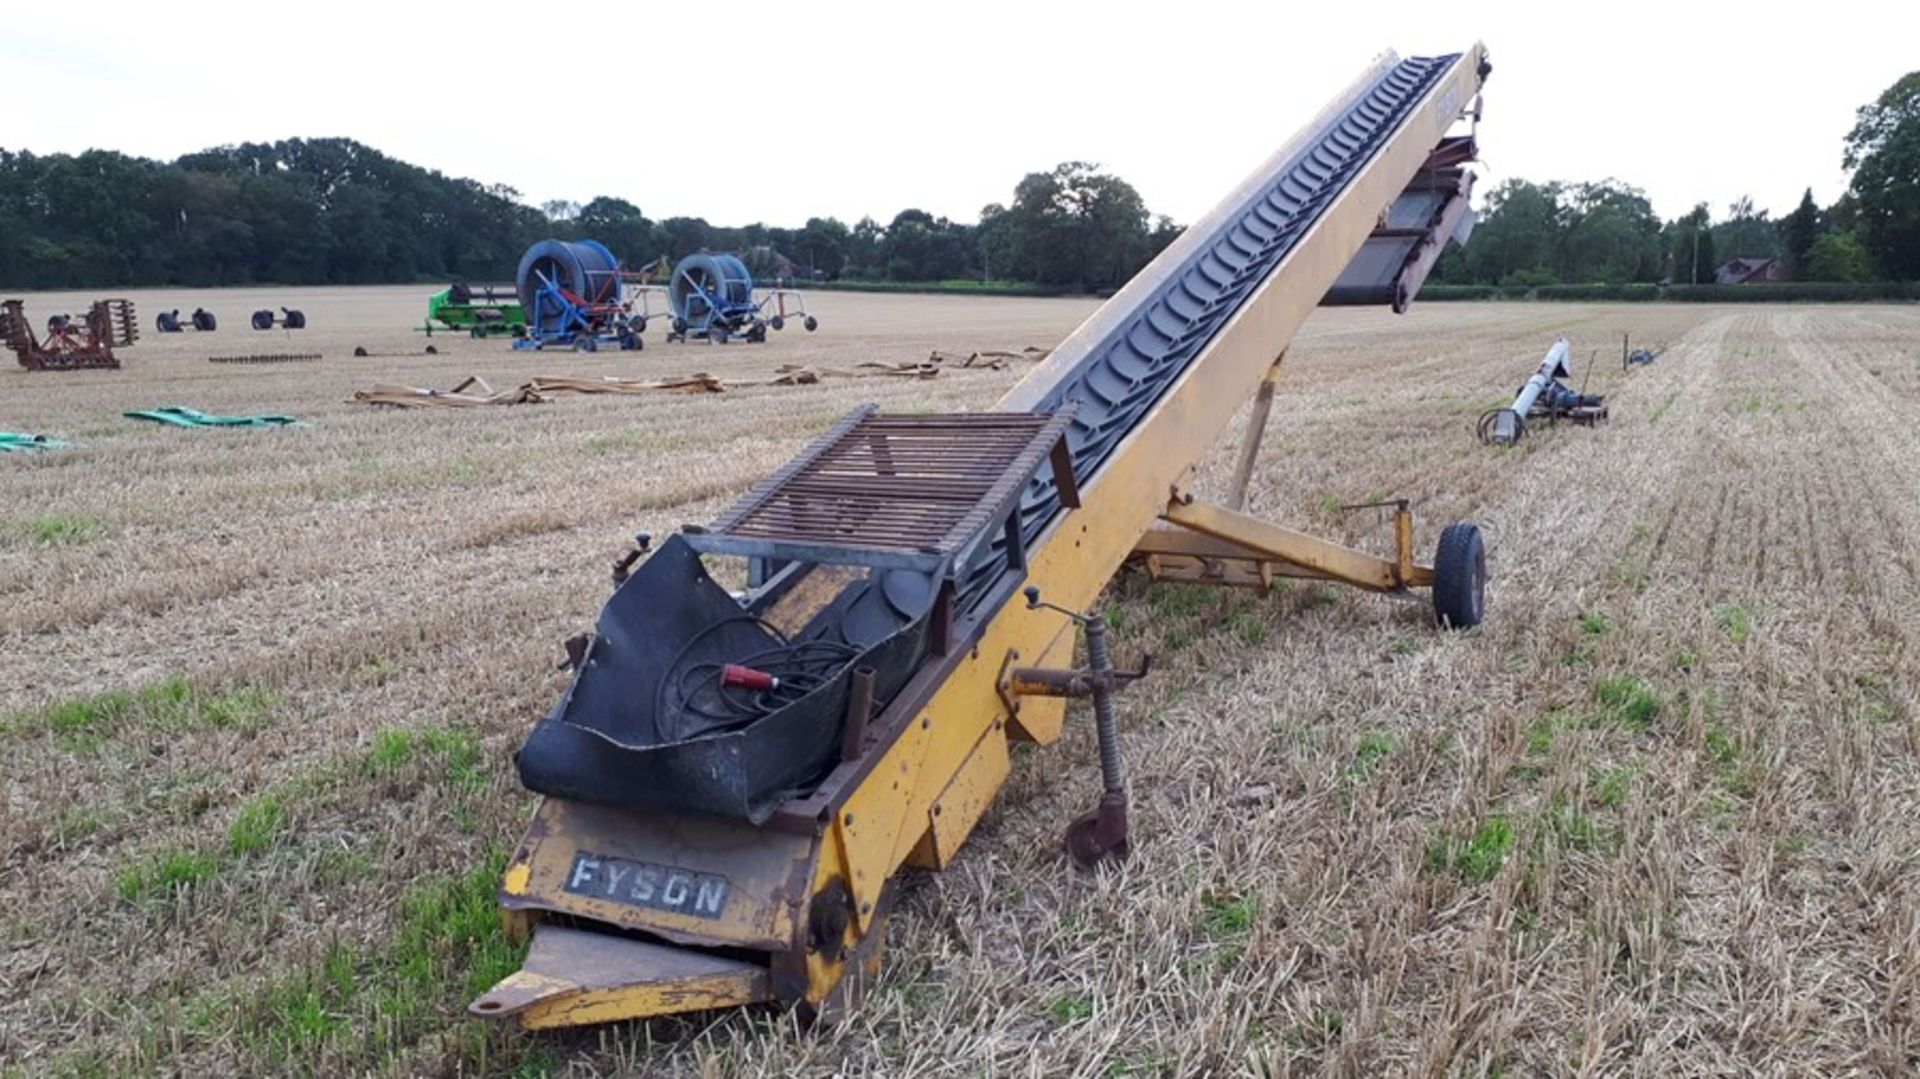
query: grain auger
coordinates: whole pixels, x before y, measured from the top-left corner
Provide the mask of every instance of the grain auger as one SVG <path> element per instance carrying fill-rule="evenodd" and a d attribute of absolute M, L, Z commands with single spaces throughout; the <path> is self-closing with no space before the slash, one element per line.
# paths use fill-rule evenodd
<path fill-rule="evenodd" d="M 1583 426 L 1592 426 L 1607 419 L 1608 413 L 1603 395 L 1585 394 L 1569 387 L 1560 380 L 1571 376 L 1569 342 L 1563 338 L 1556 340 L 1531 378 L 1522 386 L 1509 406 L 1490 410 L 1481 415 L 1475 431 L 1483 443 L 1510 446 L 1520 441 L 1528 432 L 1528 421 L 1566 422 Z"/>
<path fill-rule="evenodd" d="M 1463 235 L 1474 135 L 1448 136 L 1455 123 L 1474 116 L 1489 65 L 1480 45 L 1460 55 L 1378 60 L 1304 130 L 1105 304 L 989 412 L 892 415 L 861 406 L 709 524 L 689 527 L 616 563 L 616 587 L 591 632 L 569 642 L 570 687 L 527 737 L 516 758 L 521 782 L 545 797 L 505 872 L 499 897 L 509 933 L 530 939 L 524 966 L 471 1004 L 472 1012 L 542 1029 L 770 1001 L 825 1017 L 848 1007 L 878 966 L 902 867 L 948 867 L 1010 773 L 1012 744 L 1055 742 L 1072 698 L 1093 700 L 1104 784 L 1099 804 L 1065 828 L 1068 853 L 1081 862 L 1112 864 L 1142 840 L 1129 826 L 1117 693 L 1146 670 L 1117 670 L 1096 605 L 1109 580 L 1131 559 L 1152 572 L 1234 584 L 1290 575 L 1348 582 L 1391 594 L 1431 586 L 1442 623 L 1471 626 L 1483 612 L 1484 551 L 1473 525 L 1449 526 L 1432 567 L 1414 562 L 1411 517 L 1397 506 L 1395 555 L 1378 558 L 1195 500 L 1186 489 L 1189 472 L 1249 396 L 1262 426 L 1284 346 L 1322 298 L 1406 307 L 1447 240 Z M 1090 661 L 1072 664 L 1083 632 Z"/>

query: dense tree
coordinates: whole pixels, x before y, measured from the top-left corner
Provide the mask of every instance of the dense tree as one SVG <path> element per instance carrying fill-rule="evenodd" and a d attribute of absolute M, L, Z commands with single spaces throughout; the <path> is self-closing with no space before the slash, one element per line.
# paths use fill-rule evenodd
<path fill-rule="evenodd" d="M 830 279 L 839 276 L 845 267 L 852 235 L 849 227 L 837 219 L 815 217 L 808 220 L 789 246 L 791 256 L 813 276 Z"/>
<path fill-rule="evenodd" d="M 1734 258 L 1750 258 L 1769 259 L 1781 257 L 1782 252 L 1780 232 L 1766 211 L 1756 211 L 1750 196 L 1743 196 L 1728 207 L 1728 218 L 1712 226 L 1713 246 L 1718 258 L 1723 261 Z"/>
<path fill-rule="evenodd" d="M 938 281 L 967 275 L 976 254 L 972 230 L 918 209 L 908 209 L 899 213 L 887 227 L 880 242 L 879 263 L 887 279 L 902 281 Z"/>
<path fill-rule="evenodd" d="M 1066 162 L 1045 173 L 1030 173 L 1016 186 L 1013 201 L 998 226 L 1011 231 L 1012 276 L 1077 289 L 1108 287 L 1122 283 L 1145 263 L 1151 241 L 1148 210 L 1133 186 L 1087 162 Z"/>
<path fill-rule="evenodd" d="M 577 236 L 591 238 L 606 245 L 614 255 L 628 265 L 638 266 L 648 264 L 661 254 L 662 241 L 656 229 L 633 203 L 617 198 L 602 196 L 593 199 L 580 208 L 572 221 L 573 231 Z"/>
<path fill-rule="evenodd" d="M 1482 218 L 1463 252 L 1448 254 L 1441 279 L 1491 284 L 1540 283 L 1535 279 L 1556 280 L 1556 252 L 1564 222 L 1564 211 L 1560 203 L 1561 185 L 1555 183 L 1539 184 L 1513 178 L 1503 183 L 1488 195 Z"/>
<path fill-rule="evenodd" d="M 1787 275 L 1790 280 L 1807 280 L 1812 250 L 1820 235 L 1820 214 L 1809 187 L 1794 211 L 1780 223 L 1781 247 Z"/>
<path fill-rule="evenodd" d="M 1655 280 L 1661 271 L 1660 223 L 1643 191 L 1612 179 L 1568 186 L 1564 232 L 1558 242 L 1557 261 L 1563 281 L 1618 283 Z"/>
<path fill-rule="evenodd" d="M 1669 270 L 1668 279 L 1677 283 L 1707 284 L 1714 281 L 1717 266 L 1710 211 L 1705 203 L 1699 203 L 1686 215 L 1669 224 L 1664 232 L 1668 242 Z"/>
<path fill-rule="evenodd" d="M 912 282 L 993 277 L 1099 289 L 1120 283 L 1179 233 L 1165 217 L 1152 220 L 1133 187 L 1088 165 L 1073 162 L 1023 179 L 1011 208 L 989 207 L 978 227 L 910 208 L 883 225 L 869 217 L 852 226 L 817 216 L 795 230 L 758 223 L 727 229 L 693 216 L 650 221 L 635 204 L 617 197 L 555 198 L 533 208 L 514 190 L 422 170 L 345 138 L 218 146 L 166 164 L 103 151 L 43 156 L 0 150 L 0 283 L 24 289 L 152 284 L 303 284 L 446 280 L 509 280 L 525 247 L 540 238 L 596 238 L 632 267 L 706 250 L 739 251 L 759 275 L 828 279 L 842 276 Z"/>
<path fill-rule="evenodd" d="M 1843 164 L 1854 171 L 1849 192 L 1857 206 L 1860 240 L 1884 278 L 1920 281 L 1920 71 L 1900 78 L 1872 103 L 1859 109 L 1855 126 L 1846 138 Z"/>
<path fill-rule="evenodd" d="M 1804 280 L 1835 282 L 1860 282 L 1873 280 L 1873 266 L 1867 251 L 1855 235 L 1849 232 L 1830 232 L 1819 237 L 1810 249 Z"/>

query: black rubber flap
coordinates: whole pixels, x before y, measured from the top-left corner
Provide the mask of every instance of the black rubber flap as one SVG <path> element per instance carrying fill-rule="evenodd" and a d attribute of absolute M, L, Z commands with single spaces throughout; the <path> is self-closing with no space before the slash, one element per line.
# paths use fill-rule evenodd
<path fill-rule="evenodd" d="M 583 802 L 637 810 L 688 812 L 762 822 L 782 800 L 811 791 L 837 761 L 852 668 L 863 665 L 875 668 L 877 704 L 897 693 L 925 653 L 926 612 L 891 619 L 891 632 L 869 627 L 870 645 L 816 691 L 739 729 L 681 737 L 671 694 L 661 694 L 661 684 L 690 662 L 729 662 L 776 645 L 777 640 L 706 574 L 697 554 L 677 535 L 641 564 L 604 607 L 583 663 L 556 709 L 536 725 L 517 756 L 522 783 L 536 792 Z M 835 621 L 830 610 L 819 621 L 823 632 Z"/>

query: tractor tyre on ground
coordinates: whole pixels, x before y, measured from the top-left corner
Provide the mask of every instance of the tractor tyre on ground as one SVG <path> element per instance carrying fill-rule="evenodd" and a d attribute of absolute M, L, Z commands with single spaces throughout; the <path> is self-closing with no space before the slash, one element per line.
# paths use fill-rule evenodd
<path fill-rule="evenodd" d="M 196 309 L 191 317 L 191 322 L 195 329 L 202 332 L 214 332 L 217 328 L 217 319 L 213 313 L 202 309 Z M 175 320 L 177 325 L 177 311 Z"/>
<path fill-rule="evenodd" d="M 182 332 L 177 310 L 159 312 L 156 318 L 156 329 L 162 333 L 173 333 Z"/>
<path fill-rule="evenodd" d="M 263 309 L 252 312 L 250 323 L 253 329 L 257 331 L 263 331 L 271 329 L 274 323 L 274 316 L 270 310 Z"/>
<path fill-rule="evenodd" d="M 1477 525 L 1457 521 L 1444 529 L 1438 542 L 1434 562 L 1433 602 L 1436 620 L 1442 627 L 1464 629 L 1479 625 L 1484 616 L 1487 573 L 1484 541 Z"/>
<path fill-rule="evenodd" d="M 306 320 L 303 312 L 298 309 L 283 308 L 285 315 L 284 324 L 287 329 L 303 329 L 306 325 Z"/>

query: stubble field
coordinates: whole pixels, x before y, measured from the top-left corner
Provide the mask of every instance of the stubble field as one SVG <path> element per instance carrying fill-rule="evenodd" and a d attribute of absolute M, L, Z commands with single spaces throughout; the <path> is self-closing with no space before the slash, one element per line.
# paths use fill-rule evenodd
<path fill-rule="evenodd" d="M 1423 556 L 1446 521 L 1468 517 L 1486 529 L 1493 577 L 1487 625 L 1464 635 L 1432 630 L 1425 607 L 1298 583 L 1265 595 L 1116 581 L 1117 652 L 1160 657 L 1121 709 L 1135 790 L 1135 855 L 1122 870 L 1087 877 L 1067 866 L 1055 838 L 1099 785 L 1084 715 L 1057 746 L 1027 754 L 954 868 L 909 880 L 893 919 L 885 976 L 850 1023 L 805 1034 L 768 1009 L 531 1037 L 467 1020 L 466 1000 L 518 963 L 494 927 L 494 877 L 534 805 L 512 776 L 511 751 L 562 688 L 559 641 L 591 623 L 630 534 L 704 521 L 858 402 L 925 411 L 988 408 L 1027 367 L 661 398 L 571 397 L 543 405 L 410 414 L 345 402 L 381 381 L 446 388 L 474 373 L 501 389 L 537 374 L 766 376 L 784 362 L 829 366 L 1055 343 L 1093 309 L 1092 302 L 820 294 L 818 334 L 791 327 L 762 346 L 665 345 L 655 329 L 644 352 L 530 356 L 459 336 L 417 354 L 424 288 L 137 294 L 144 328 L 158 309 L 209 304 L 223 319 L 217 335 L 145 336 L 120 372 L 0 373 L 0 429 L 62 436 L 71 449 L 0 460 L 0 1068 L 11 1073 L 1311 1074 L 1910 1073 L 1920 1066 L 1920 658 L 1920 311 L 1910 307 L 1425 305 L 1402 317 L 1361 309 L 1318 312 L 1292 347 L 1248 508 L 1362 546 L 1388 540 L 1382 522 L 1335 507 L 1381 496 L 1413 499 Z M 1607 427 L 1541 432 L 1509 452 L 1477 445 L 1473 420 L 1508 396 L 1560 334 L 1614 410 Z M 279 430 L 177 430 L 120 418 L 121 410 L 174 404 L 215 412 L 293 412 L 307 425 Z M 248 310 L 302 306 L 313 328 L 290 335 L 245 330 Z M 207 355 L 318 350 L 319 363 L 221 367 Z M 1244 409 L 1198 475 L 1202 493 L 1224 486 Z M 1619 332 L 1669 348 L 1650 369 L 1619 371 Z M 91 297 L 29 297 L 34 322 Z"/>

